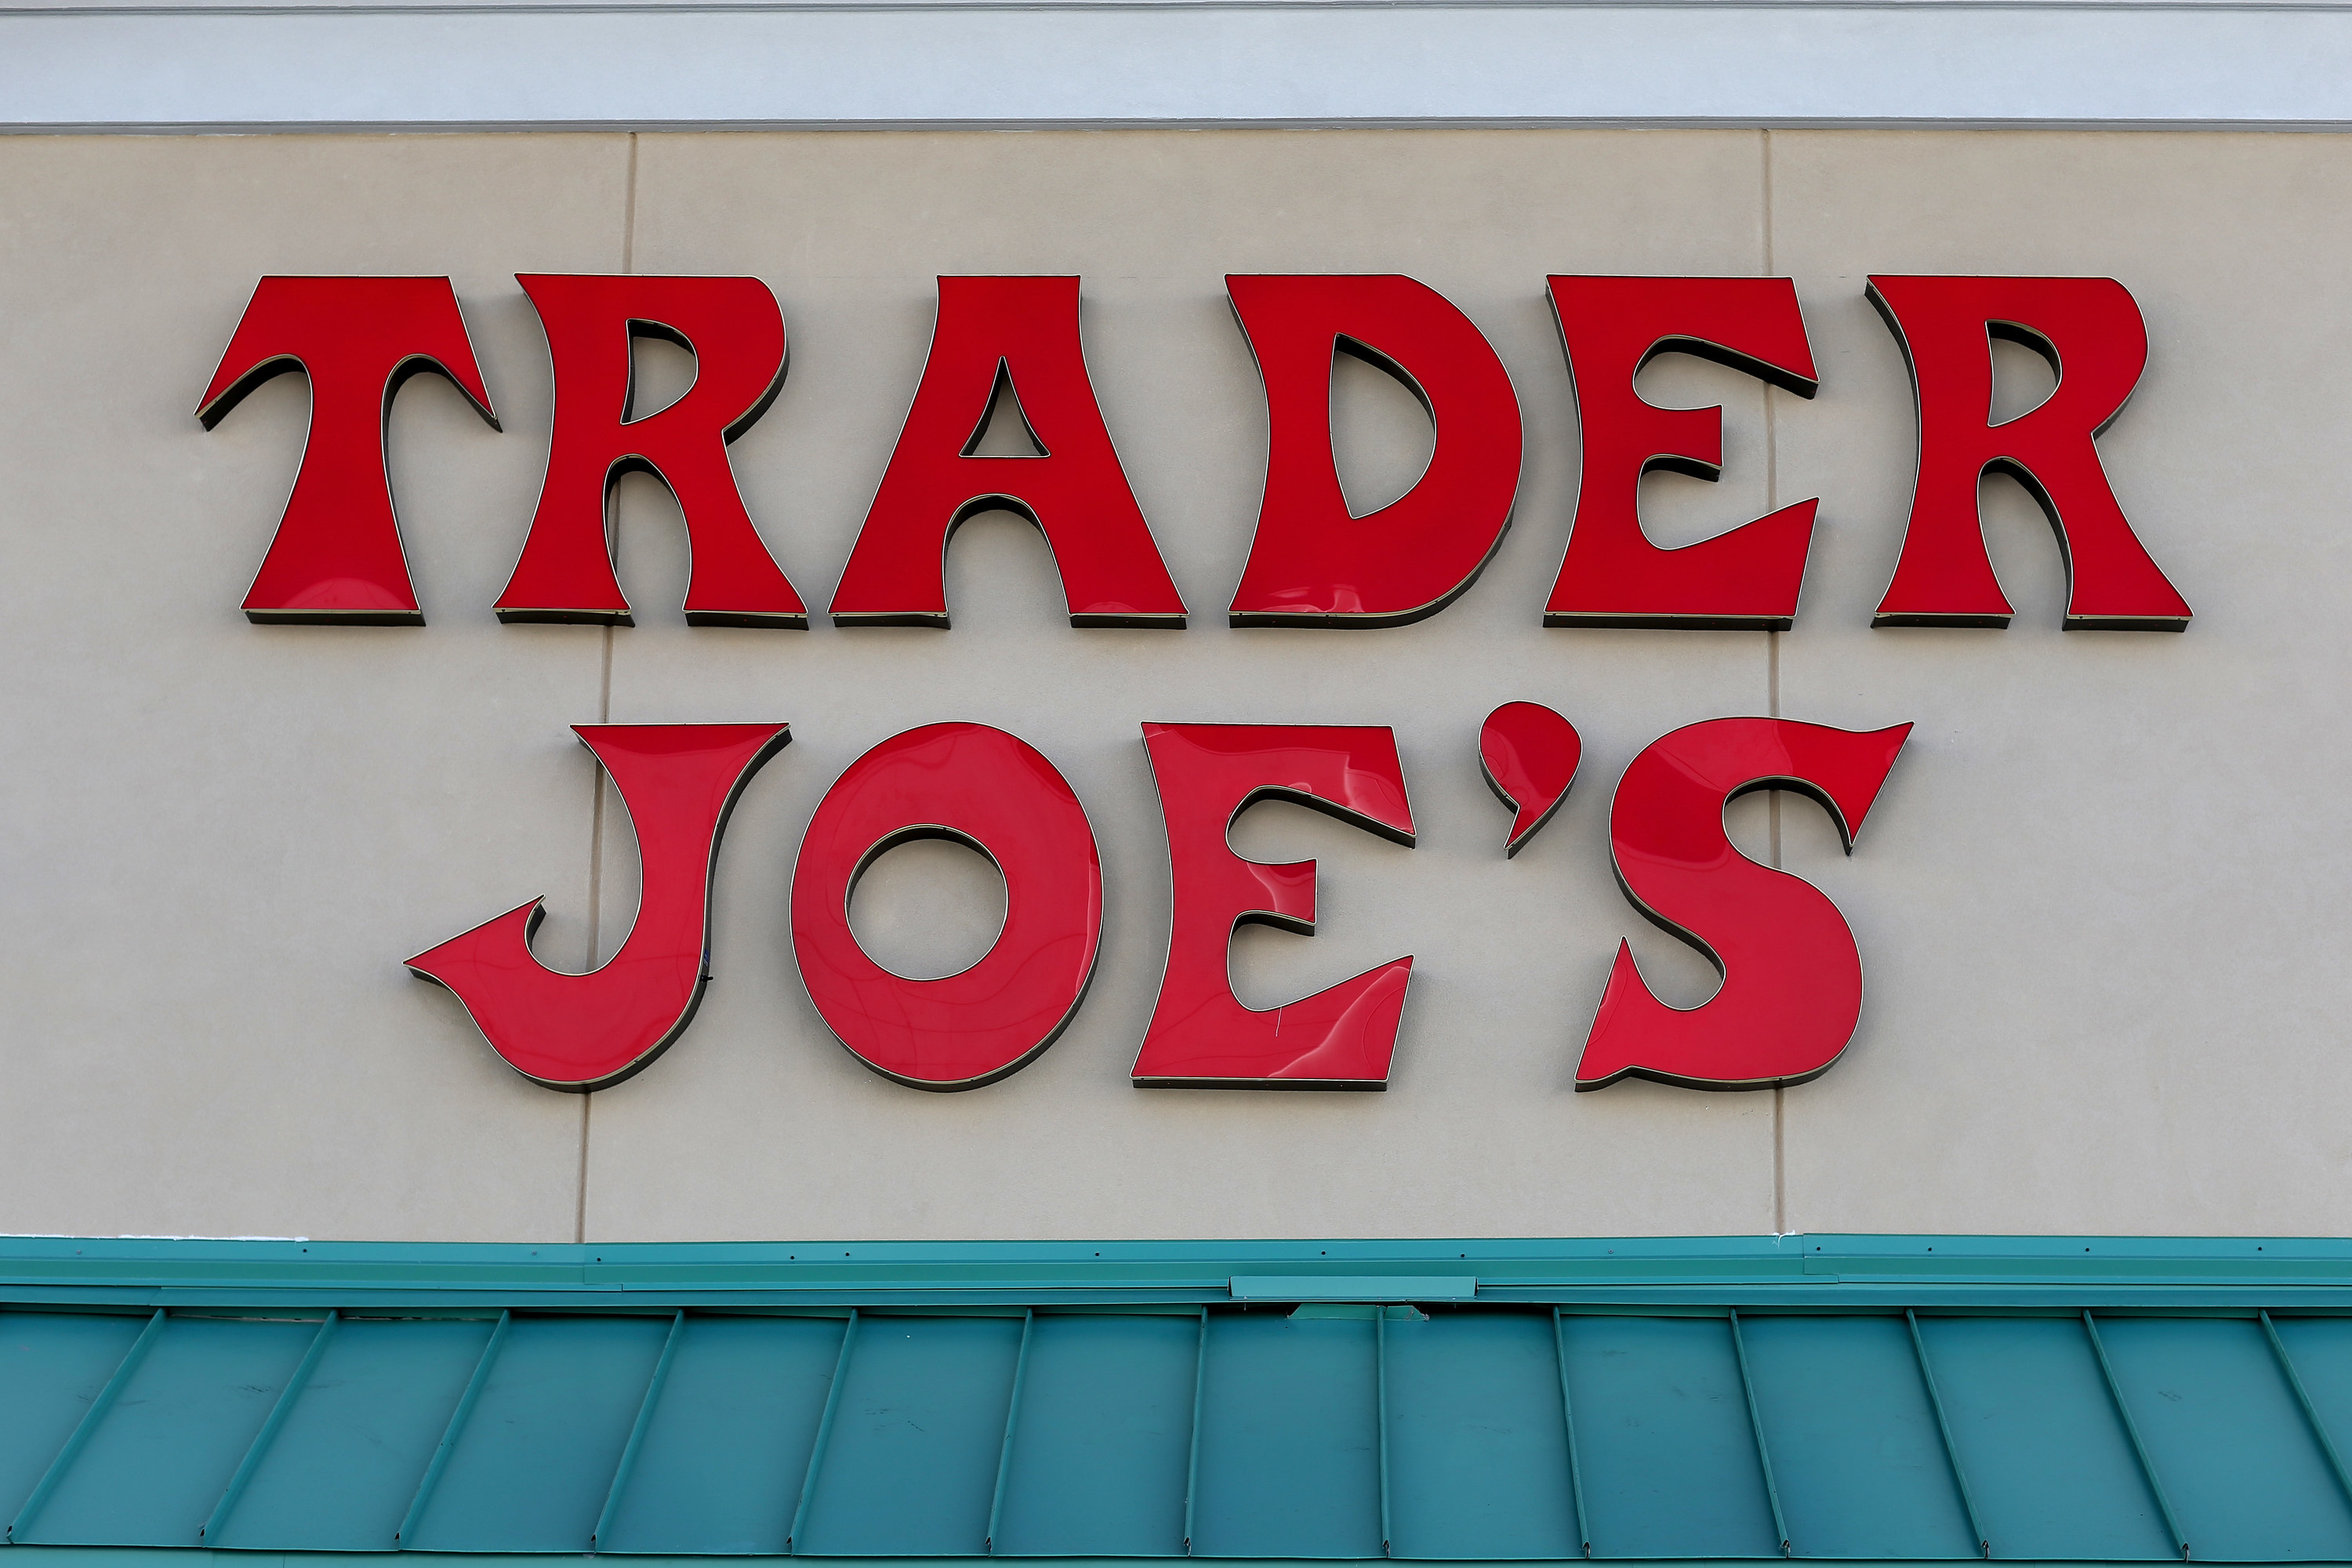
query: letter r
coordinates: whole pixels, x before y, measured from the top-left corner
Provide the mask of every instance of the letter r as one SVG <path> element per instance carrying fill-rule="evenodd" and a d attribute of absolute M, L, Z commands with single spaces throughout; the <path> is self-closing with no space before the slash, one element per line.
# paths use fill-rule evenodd
<path fill-rule="evenodd" d="M 2035 498 L 2056 535 L 2069 579 L 2064 626 L 2072 629 L 2184 630 L 2192 612 L 2137 538 L 2107 480 L 2093 439 L 2118 416 L 2139 379 L 2148 353 L 2145 323 L 2128 290 L 2110 278 L 1874 277 L 1866 293 L 1901 344 L 1914 384 L 1918 426 L 1918 468 L 1913 508 L 1894 577 L 1874 617 L 1874 626 L 2006 626 L 2013 614 L 1995 577 L 1983 539 L 1978 504 L 1978 482 L 1989 469 L 2014 477 Z M 1992 424 L 1990 338 L 2016 342 L 2043 356 L 2059 379 L 2044 404 L 2014 419 Z"/>

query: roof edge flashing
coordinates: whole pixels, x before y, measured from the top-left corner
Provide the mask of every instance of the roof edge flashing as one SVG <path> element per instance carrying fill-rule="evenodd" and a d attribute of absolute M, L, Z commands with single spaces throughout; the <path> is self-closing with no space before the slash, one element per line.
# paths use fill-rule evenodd
<path fill-rule="evenodd" d="M 1673 1237 L 528 1244 L 0 1237 L 0 1303 L 184 1307 L 263 1305 L 434 1310 L 475 1307 L 655 1311 L 683 1306 L 739 1309 L 945 1305 L 1202 1304 L 1237 1300 L 1728 1303 L 1936 1302 L 1948 1296 L 2028 1309 L 2056 1300 L 2171 1306 L 2243 1300 L 2251 1289 L 2271 1309 L 2352 1296 L 2352 1239 L 2320 1237 L 1802 1235 Z"/>

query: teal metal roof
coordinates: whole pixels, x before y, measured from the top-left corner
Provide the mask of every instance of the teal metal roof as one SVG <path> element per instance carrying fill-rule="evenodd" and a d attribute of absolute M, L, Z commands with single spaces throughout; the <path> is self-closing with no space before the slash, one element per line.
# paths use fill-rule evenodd
<path fill-rule="evenodd" d="M 1129 1244 L 921 1247 L 410 1248 L 320 1244 L 9 1242 L 0 1262 L 0 1505 L 12 1547 L 796 1556 L 1512 1560 L 1721 1558 L 2352 1561 L 2352 1248 L 2344 1244 L 1790 1237 L 1727 1242 Z"/>

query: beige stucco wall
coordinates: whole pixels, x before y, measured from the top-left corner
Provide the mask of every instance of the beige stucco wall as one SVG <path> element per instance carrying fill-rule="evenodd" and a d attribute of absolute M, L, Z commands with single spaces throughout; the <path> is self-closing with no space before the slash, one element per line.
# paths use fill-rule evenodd
<path fill-rule="evenodd" d="M 459 1239 L 1547 1235 L 1802 1230 L 2342 1232 L 2352 1211 L 2347 776 L 2352 389 L 2352 143 L 2338 136 L 1679 132 L 1128 132 L 0 139 L 0 1230 Z M 921 366 L 938 272 L 1081 272 L 1095 385 L 1194 623 L 1187 632 L 1072 631 L 1035 534 L 1009 520 L 968 526 L 950 560 L 952 632 L 689 630 L 675 511 L 649 480 L 625 487 L 622 555 L 635 628 L 501 627 L 489 616 L 536 495 L 551 401 L 544 349 L 515 271 L 757 273 L 782 299 L 794 344 L 783 395 L 734 453 L 752 514 L 808 601 L 828 600 Z M 924 1095 L 874 1077 L 832 1042 L 790 966 L 784 896 L 798 837 L 824 786 L 866 747 L 907 726 L 952 717 L 1003 725 L 1045 751 L 1085 799 L 1106 858 L 1108 930 L 1095 988 L 1067 1036 L 1024 1072 L 971 1094 Z M 1406 270 L 1447 294 L 1484 328 L 1517 382 L 1529 437 L 1517 523 L 1477 588 L 1431 622 L 1369 634 L 1227 629 L 1222 613 L 1246 552 L 1265 451 L 1261 396 L 1221 282 L 1236 270 Z M 1764 711 L 1853 727 L 1919 725 L 1850 861 L 1809 803 L 1779 811 L 1780 858 L 1836 898 L 1861 941 L 1871 989 L 1854 1047 L 1823 1079 L 1775 1096 L 1570 1084 L 1619 936 L 1674 1001 L 1708 994 L 1705 964 L 1633 915 L 1607 869 L 1609 792 L 1643 743 L 1695 719 Z M 1861 295 L 1869 270 L 2113 274 L 2136 292 L 2154 339 L 2147 378 L 2102 447 L 2126 510 L 2199 615 L 2187 636 L 2061 634 L 2058 556 L 2021 491 L 1989 488 L 1988 534 L 2019 620 L 2008 632 L 1869 629 L 1908 501 L 1912 415 L 1899 353 Z M 1266 1006 L 1409 951 L 1419 959 L 1387 1095 L 1135 1090 L 1126 1076 L 1157 985 L 1166 928 L 1166 851 L 1137 724 L 1148 719 L 1393 724 L 1423 836 L 1411 852 L 1286 805 L 1258 807 L 1234 835 L 1246 853 L 1322 861 L 1320 934 L 1244 933 L 1234 964 L 1244 998 Z M 1654 532 L 1681 542 L 1809 494 L 1823 498 L 1803 610 L 1789 635 L 1541 629 L 1577 480 L 1573 405 L 1541 288 L 1547 271 L 1792 275 L 1823 375 L 1811 404 L 1683 360 L 1644 373 L 1653 396 L 1727 405 L 1725 482 L 1649 481 Z M 544 891 L 543 956 L 579 968 L 626 931 L 635 851 L 615 812 L 593 868 L 595 776 L 566 725 L 614 721 L 789 720 L 796 739 L 744 797 L 719 867 L 715 984 L 688 1036 L 641 1078 L 583 1101 L 515 1077 L 403 957 Z M 450 274 L 507 429 L 492 434 L 437 380 L 413 383 L 393 418 L 394 472 L 426 629 L 257 628 L 236 611 L 294 471 L 306 394 L 282 378 L 206 435 L 189 413 L 259 275 L 302 271 Z M 1567 808 L 1516 861 L 1475 762 L 1479 720 L 1515 698 L 1551 703 L 1583 731 L 1586 767 Z M 886 866 L 859 914 L 889 953 L 937 963 L 980 927 L 990 890 L 961 852 L 929 847 Z M 1369 372 L 1345 381 L 1343 447 L 1367 488 L 1411 479 L 1416 432 Z M 1774 813 L 1761 797 L 1734 808 L 1736 836 L 1769 858 Z"/>

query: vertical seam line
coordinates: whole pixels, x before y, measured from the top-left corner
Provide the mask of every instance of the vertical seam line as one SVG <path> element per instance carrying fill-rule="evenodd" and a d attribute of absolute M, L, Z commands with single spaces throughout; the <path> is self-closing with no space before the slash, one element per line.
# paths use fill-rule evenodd
<path fill-rule="evenodd" d="M 1578 1542 L 1582 1556 L 1589 1560 L 1592 1555 L 1591 1536 L 1582 1488 L 1565 1341 L 1564 1314 L 1557 1306 L 1552 1310 L 1555 1352 L 1559 1375 L 1572 1501 L 1575 1510 Z"/>
<path fill-rule="evenodd" d="M 2081 1317 L 2116 1412 L 2172 1542 L 2183 1561 L 2190 1558 L 2190 1544 L 2183 1533 L 2160 1478 L 2107 1355 L 2092 1310 L 2085 1309 Z"/>
<path fill-rule="evenodd" d="M 1771 1174 L 1773 1226 L 1776 1236 L 1788 1234 L 1785 1145 L 1785 1088 L 1776 1084 L 1772 1089 L 1772 1155 Z M 1762 274 L 1772 277 L 1775 262 L 1771 131 L 1759 131 L 1760 234 Z M 1769 381 L 1763 384 L 1768 515 L 1778 510 L 1777 461 L 1777 391 Z M 1780 716 L 1779 631 L 1766 631 L 1768 714 L 1776 720 Z M 1768 833 L 1771 866 L 1776 869 L 1782 868 L 1781 792 L 1774 789 L 1767 795 Z"/>
<path fill-rule="evenodd" d="M 1192 1405 L 1183 1519 L 1183 1554 L 1192 1555 L 1198 1491 L 1202 1416 L 1204 1397 L 1209 1313 L 1204 1305 L 1201 1315 Z"/>
<path fill-rule="evenodd" d="M 1374 1306 L 1377 1440 L 1381 1545 L 1382 1557 L 1391 1556 L 1391 1539 L 1385 1329 L 1388 1310 L 1384 1304 Z"/>
<path fill-rule="evenodd" d="M 1023 1327 L 1010 1392 L 991 1508 L 983 1544 L 983 1554 L 994 1555 L 1006 1490 L 1035 1317 L 1034 1307 L 1024 1309 Z"/>
<path fill-rule="evenodd" d="M 607 1549 L 615 1517 L 653 1419 L 682 1337 L 686 1320 L 684 1309 L 676 1310 L 664 1345 L 652 1371 L 636 1415 L 608 1486 L 603 1508 L 590 1533 L 589 1551 L 593 1553 Z"/>
<path fill-rule="evenodd" d="M 289 1378 L 209 1516 L 197 1531 L 199 1544 L 216 1548 L 223 1528 L 246 1492 L 263 1458 L 309 1384 L 318 1362 L 340 1321 L 339 1310 L 329 1309 L 299 1363 Z"/>
<path fill-rule="evenodd" d="M 5 1537 L 12 1544 L 19 1544 L 41 1510 L 88 1445 L 91 1437 L 147 1356 L 166 1321 L 166 1310 L 159 1306 L 122 1358 L 6 1528 Z"/>
<path fill-rule="evenodd" d="M 1792 1554 L 1792 1543 L 1779 1496 L 1766 1433 L 1751 1376 L 1738 1311 L 1735 1307 L 1728 1313 L 1730 1332 L 1764 1486 L 1780 1554 L 1785 1558 Z"/>
<path fill-rule="evenodd" d="M 502 1310 L 422 1477 L 408 1509 L 394 1535 L 394 1547 L 413 1550 L 414 1542 L 441 1478 L 474 1410 L 511 1325 L 512 1310 Z"/>
<path fill-rule="evenodd" d="M 799 1554 L 848 1371 L 861 1318 L 858 1309 L 850 1309 L 833 1377 L 812 1447 L 792 1526 L 784 1547 L 788 1554 Z"/>
<path fill-rule="evenodd" d="M 587 971 L 597 969 L 601 942 L 601 875 L 604 844 L 606 780 L 601 763 L 593 775 L 589 890 Z M 574 1245 L 584 1245 L 593 1093 L 582 1094 L 578 1165 L 575 1184 Z M 634 247 L 638 165 L 638 132 L 628 133 L 625 181 L 624 227 L 620 271 L 625 275 L 634 272 Z M 610 723 L 614 627 L 608 624 L 601 629 L 598 723 Z"/>
<path fill-rule="evenodd" d="M 1915 1310 L 1904 1310 L 1918 1369 L 1934 1415 L 1967 1520 L 1983 1558 L 1992 1557 L 1991 1542 L 1979 1515 L 1927 1353 Z"/>
<path fill-rule="evenodd" d="M 2264 1310 L 2258 1313 L 2272 1349 L 2333 1472 L 2348 1502 L 2352 1502 L 2352 1475 L 2348 1475 L 2345 1463 L 2309 1395 L 2268 1310 Z"/>

